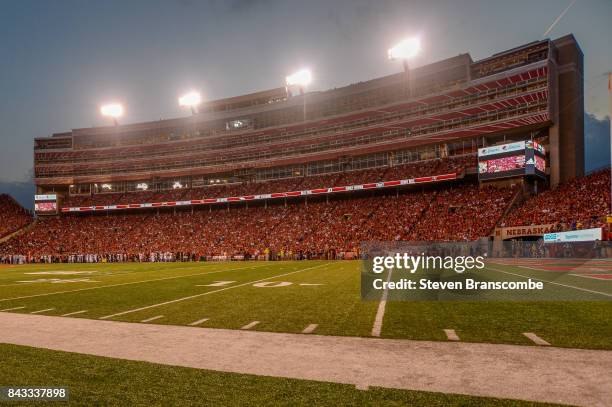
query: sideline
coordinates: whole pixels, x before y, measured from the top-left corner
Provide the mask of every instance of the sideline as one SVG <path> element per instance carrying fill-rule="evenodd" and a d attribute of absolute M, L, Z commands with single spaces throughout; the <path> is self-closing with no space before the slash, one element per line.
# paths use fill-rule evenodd
<path fill-rule="evenodd" d="M 107 321 L 37 315 L 1 313 L 0 318 L 0 342 L 108 357 L 220 371 L 371 386 L 516 399 L 577 405 L 605 406 L 612 398 L 612 351 L 547 347 L 455 342 L 440 342 L 277 333 Z"/>

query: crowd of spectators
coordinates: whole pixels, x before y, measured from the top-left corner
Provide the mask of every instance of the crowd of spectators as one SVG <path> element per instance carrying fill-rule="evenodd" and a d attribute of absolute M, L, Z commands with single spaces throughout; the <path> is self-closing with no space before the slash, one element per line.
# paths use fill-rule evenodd
<path fill-rule="evenodd" d="M 431 241 L 471 240 L 488 234 L 510 202 L 512 190 L 488 188 L 479 188 L 475 184 L 438 190 L 384 191 L 356 197 L 349 194 L 336 197 L 309 197 L 247 207 L 243 204 L 176 210 L 171 209 L 115 214 L 75 214 L 41 219 L 32 229 L 0 245 L 0 261 L 13 262 L 16 254 L 23 261 L 111 261 L 124 260 L 143 261 L 175 259 L 250 258 L 353 258 L 358 256 L 361 242 L 370 241 L 414 240 Z"/>
<path fill-rule="evenodd" d="M 9 235 L 31 223 L 33 219 L 31 212 L 25 209 L 9 195 L 5 194 L 0 194 L 0 238 Z"/>
<path fill-rule="evenodd" d="M 439 191 L 429 206 L 427 213 L 416 225 L 408 240 L 423 241 L 471 241 L 481 237 L 488 236 L 502 216 L 517 192 L 512 188 L 479 187 L 475 185 L 463 185 L 458 187 Z"/>
<path fill-rule="evenodd" d="M 528 199 L 515 209 L 501 222 L 500 226 L 521 226 L 551 224 L 557 224 L 559 230 L 567 230 L 584 229 L 594 227 L 601 227 L 605 225 L 604 217 L 610 213 L 611 184 L 610 169 L 606 169 L 560 185 L 553 189 L 545 191 Z"/>
<path fill-rule="evenodd" d="M 358 256 L 361 242 L 402 240 L 417 241 L 470 241 L 489 235 L 495 225 L 507 226 L 558 223 L 568 230 L 601 226 L 610 206 L 610 171 L 601 171 L 532 197 L 505 216 L 511 204 L 520 192 L 519 189 L 486 187 L 464 182 L 443 184 L 438 188 L 391 190 L 333 196 L 316 196 L 258 203 L 249 206 L 245 203 L 176 209 L 145 210 L 138 212 L 75 214 L 41 218 L 34 226 L 0 245 L 0 262 L 50 261 L 87 262 L 110 261 L 167 261 L 229 258 L 349 258 Z M 8 196 L 1 195 L 2 232 L 22 227 L 32 220 L 31 215 Z M 333 174 L 335 182 L 351 178 L 356 173 Z M 320 187 L 316 178 L 309 187 Z M 369 176 L 376 176 L 375 171 L 369 170 Z"/>

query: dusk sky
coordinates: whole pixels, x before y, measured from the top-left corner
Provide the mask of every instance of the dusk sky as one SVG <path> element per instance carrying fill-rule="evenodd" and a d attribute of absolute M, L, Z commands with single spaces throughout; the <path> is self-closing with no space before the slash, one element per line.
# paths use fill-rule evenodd
<path fill-rule="evenodd" d="M 122 123 L 154 120 L 186 115 L 177 105 L 176 98 L 181 92 L 193 88 L 200 89 L 208 100 L 282 86 L 285 75 L 302 66 L 311 67 L 314 77 L 313 90 L 324 90 L 400 71 L 399 64 L 386 60 L 386 50 L 403 37 L 420 34 L 424 51 L 413 63 L 417 66 L 467 52 L 475 59 L 542 38 L 545 31 L 572 0 L 498 1 L 443 1 L 327 0 L 292 1 L 284 0 L 170 1 L 0 0 L 0 92 L 3 99 L 0 109 L 2 127 L 0 157 L 0 182 L 25 181 L 32 167 L 32 138 L 82 127 L 110 124 L 98 114 L 99 103 L 112 100 L 124 102 L 127 111 Z M 609 112 L 606 72 L 612 70 L 612 0 L 578 0 L 547 36 L 554 38 L 573 32 L 585 54 L 585 108 L 601 119 Z"/>

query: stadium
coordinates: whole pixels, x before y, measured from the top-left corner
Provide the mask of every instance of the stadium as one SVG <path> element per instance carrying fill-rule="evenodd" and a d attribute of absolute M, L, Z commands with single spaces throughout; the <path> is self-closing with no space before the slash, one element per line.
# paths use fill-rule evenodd
<path fill-rule="evenodd" d="M 476 60 L 466 53 L 411 69 L 407 55 L 389 55 L 404 61 L 404 71 L 325 91 L 309 91 L 310 71 L 301 71 L 277 88 L 205 102 L 192 93 L 181 102 L 193 112 L 187 117 L 130 124 L 120 123 L 121 105 L 109 106 L 110 125 L 77 129 L 34 139 L 35 210 L 31 213 L 6 194 L 0 197 L 0 342 L 9 344 L 1 386 L 12 384 L 68 386 L 75 404 L 136 405 L 232 405 L 531 405 L 535 402 L 605 406 L 611 397 L 612 295 L 610 168 L 585 173 L 583 54 L 573 34 L 558 38 L 534 41 Z M 527 286 L 532 280 L 553 290 L 553 300 L 493 298 L 489 301 L 406 300 L 386 291 L 383 296 L 364 300 L 362 266 L 371 252 L 374 242 L 454 245 L 475 255 L 486 246 L 488 286 Z M 572 239 L 591 245 L 566 255 Z M 100 381 L 104 392 L 89 385 Z M 72 373 L 59 373 L 64 363 Z M 546 245 L 549 238 L 563 246 Z"/>

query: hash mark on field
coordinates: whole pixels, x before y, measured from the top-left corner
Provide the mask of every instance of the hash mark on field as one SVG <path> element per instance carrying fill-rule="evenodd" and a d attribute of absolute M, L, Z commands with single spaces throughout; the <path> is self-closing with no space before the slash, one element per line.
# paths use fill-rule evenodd
<path fill-rule="evenodd" d="M 38 294 L 27 296 L 0 299 L 0 302 L 4 301 L 8 301 L 20 299 L 24 299 L 50 295 L 70 293 L 91 290 L 121 286 L 152 282 L 161 281 L 180 278 L 198 276 L 224 272 L 244 270 L 268 266 L 266 265 L 260 265 L 262 266 L 247 267 L 243 267 L 231 269 L 211 271 L 200 273 L 179 276 L 175 276 L 167 277 L 156 279 L 122 283 L 108 285 L 71 290 L 60 291 L 49 293 Z"/>
<path fill-rule="evenodd" d="M 202 324 L 202 323 L 207 321 L 210 319 L 208 318 L 205 318 L 198 320 L 189 324 L 189 326 L 196 326 Z"/>
<path fill-rule="evenodd" d="M 80 314 L 88 312 L 88 310 L 82 310 L 80 311 L 72 312 L 61 315 L 63 317 L 74 315 Z"/>
<path fill-rule="evenodd" d="M 166 305 L 207 295 L 224 291 L 249 285 L 255 283 L 272 279 L 309 270 L 328 265 L 327 263 L 323 263 L 318 265 L 295 271 L 273 276 L 266 278 L 237 285 L 223 288 L 211 291 L 177 299 L 168 301 L 161 303 L 130 310 L 122 312 L 101 317 L 98 319 L 106 319 L 131 313 Z"/>
<path fill-rule="evenodd" d="M 252 328 L 260 323 L 260 321 L 252 321 L 252 322 L 240 328 L 240 329 L 245 330 L 251 329 Z"/>
<path fill-rule="evenodd" d="M 161 315 L 157 316 L 145 319 L 139 322 L 144 323 L 152 322 L 152 321 L 160 319 L 164 317 L 164 315 Z"/>
<path fill-rule="evenodd" d="M 309 324 L 302 332 L 302 333 L 307 334 L 314 332 L 314 331 L 318 326 L 318 324 Z"/>
<path fill-rule="evenodd" d="M 453 341 L 460 341 L 460 339 L 456 333 L 454 329 L 445 329 L 442 331 L 444 331 L 446 335 L 448 340 Z"/>
<path fill-rule="evenodd" d="M 380 337 L 382 328 L 385 311 L 388 294 L 388 288 L 386 288 L 383 293 L 381 297 L 374 323 L 372 330 L 371 335 L 375 337 Z M 387 283 L 390 281 L 393 269 L 391 268 L 388 275 L 387 279 Z"/>
<path fill-rule="evenodd" d="M 527 332 L 529 333 L 524 333 L 522 334 L 531 340 L 536 344 L 542 346 L 550 346 L 550 343 L 542 339 L 534 333 L 533 333 Z"/>
<path fill-rule="evenodd" d="M 45 312 L 50 311 L 56 309 L 54 308 L 49 308 L 47 309 L 46 309 L 30 312 L 30 314 L 36 314 Z"/>
<path fill-rule="evenodd" d="M 21 306 L 19 307 L 9 308 L 0 310 L 0 312 L 9 311 L 21 309 L 27 308 L 25 306 Z"/>

